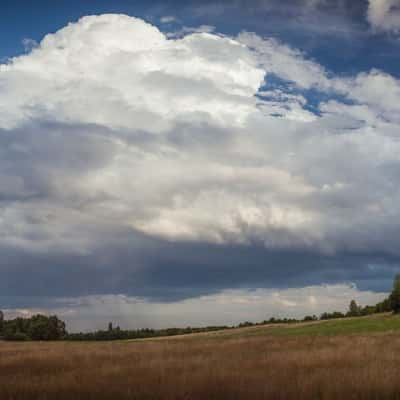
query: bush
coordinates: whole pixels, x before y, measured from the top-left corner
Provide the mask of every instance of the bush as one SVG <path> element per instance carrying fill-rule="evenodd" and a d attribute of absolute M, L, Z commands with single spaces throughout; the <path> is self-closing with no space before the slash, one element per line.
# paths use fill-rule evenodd
<path fill-rule="evenodd" d="M 331 313 L 324 312 L 326 313 L 321 314 L 320 319 L 321 320 L 335 319 L 339 318 L 343 318 L 346 316 L 341 312 L 335 311 Z"/>
<path fill-rule="evenodd" d="M 313 316 L 308 315 L 304 317 L 303 321 L 307 322 L 308 321 L 314 321 L 318 320 L 317 316 L 313 315 Z"/>
<path fill-rule="evenodd" d="M 29 336 L 25 333 L 19 332 L 20 331 L 15 332 L 6 329 L 4 333 L 4 338 L 5 340 L 20 341 L 25 341 L 30 340 Z"/>

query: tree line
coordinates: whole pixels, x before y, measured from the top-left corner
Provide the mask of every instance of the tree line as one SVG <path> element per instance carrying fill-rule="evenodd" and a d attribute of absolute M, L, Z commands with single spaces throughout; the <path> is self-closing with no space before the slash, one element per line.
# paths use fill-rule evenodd
<path fill-rule="evenodd" d="M 74 333 L 68 334 L 65 338 L 66 340 L 79 341 L 114 340 L 136 339 L 151 338 L 166 336 L 172 336 L 196 333 L 218 331 L 232 328 L 227 326 L 218 326 L 196 327 L 153 329 L 148 328 L 133 330 L 123 330 L 118 326 L 114 328 L 110 322 L 107 330 L 99 330 L 94 332 L 80 333 Z"/>
<path fill-rule="evenodd" d="M 286 324 L 307 321 L 327 320 L 338 318 L 367 316 L 375 313 L 390 312 L 400 314 L 400 274 L 397 274 L 394 280 L 392 291 L 388 298 L 372 306 L 369 305 L 362 307 L 357 304 L 355 300 L 351 300 L 347 314 L 338 311 L 322 313 L 318 318 L 316 315 L 307 315 L 303 319 L 287 318 L 277 318 L 273 317 L 260 323 L 244 322 L 236 326 L 211 326 L 199 328 L 197 327 L 154 329 L 123 330 L 118 326 L 114 328 L 112 323 L 109 323 L 107 329 L 84 333 L 67 333 L 65 323 L 56 316 L 35 315 L 29 318 L 23 318 L 19 317 L 11 320 L 5 320 L 4 314 L 0 309 L 0 338 L 6 340 L 67 340 L 78 341 L 115 340 L 149 338 L 164 336 L 171 336 L 195 333 L 206 332 L 258 325 L 282 323 Z"/>
<path fill-rule="evenodd" d="M 6 340 L 17 340 L 21 341 L 28 340 L 57 340 L 64 339 L 67 335 L 66 326 L 65 322 L 61 320 L 56 316 L 35 315 L 29 318 L 24 318 L 20 317 L 5 321 L 3 312 L 0 311 L 0 337 Z"/>

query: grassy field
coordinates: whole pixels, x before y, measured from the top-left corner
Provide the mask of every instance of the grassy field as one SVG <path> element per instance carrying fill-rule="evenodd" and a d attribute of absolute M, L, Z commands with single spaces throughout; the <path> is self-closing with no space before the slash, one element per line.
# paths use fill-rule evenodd
<path fill-rule="evenodd" d="M 365 317 L 337 319 L 325 321 L 317 321 L 309 323 L 301 323 L 257 326 L 248 328 L 232 330 L 233 331 L 220 332 L 220 336 L 229 336 L 233 337 L 242 336 L 264 335 L 287 336 L 322 335 L 322 336 L 363 334 L 385 332 L 393 332 L 400 331 L 400 316 L 395 316 L 391 314 L 387 313 Z"/>
<path fill-rule="evenodd" d="M 340 320 L 285 326 L 244 328 L 216 333 L 193 335 L 184 337 L 142 341 L 74 343 L 68 342 L 38 343 L 22 343 L 0 342 L 0 400 L 47 399 L 154 399 L 176 400 L 202 399 L 400 399 L 399 367 L 400 363 L 400 318 L 384 315 L 365 318 Z"/>

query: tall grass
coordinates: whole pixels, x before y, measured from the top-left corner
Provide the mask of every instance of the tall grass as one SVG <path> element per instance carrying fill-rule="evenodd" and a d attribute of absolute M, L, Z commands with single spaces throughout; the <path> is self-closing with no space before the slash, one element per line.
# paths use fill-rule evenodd
<path fill-rule="evenodd" d="M 76 399 L 157 399 L 201 400 L 227 399 L 400 399 L 400 336 L 387 333 L 378 335 L 358 336 L 304 336 L 298 337 L 260 336 L 214 340 L 205 336 L 194 339 L 176 339 L 136 342 L 65 343 L 0 343 L 0 400 L 47 399 L 67 400 Z"/>

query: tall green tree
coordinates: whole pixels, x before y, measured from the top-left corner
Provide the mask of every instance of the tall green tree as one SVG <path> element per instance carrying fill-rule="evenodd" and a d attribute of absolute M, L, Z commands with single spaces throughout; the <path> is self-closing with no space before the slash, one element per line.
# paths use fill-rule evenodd
<path fill-rule="evenodd" d="M 389 300 L 390 298 L 391 309 L 392 309 L 394 313 L 400 313 L 400 274 L 397 274 L 394 280 L 393 286 L 393 290 L 392 291 Z"/>
<path fill-rule="evenodd" d="M 349 307 L 349 310 L 347 314 L 349 316 L 359 316 L 361 313 L 361 307 L 357 305 L 356 301 L 355 300 L 351 300 Z"/>

